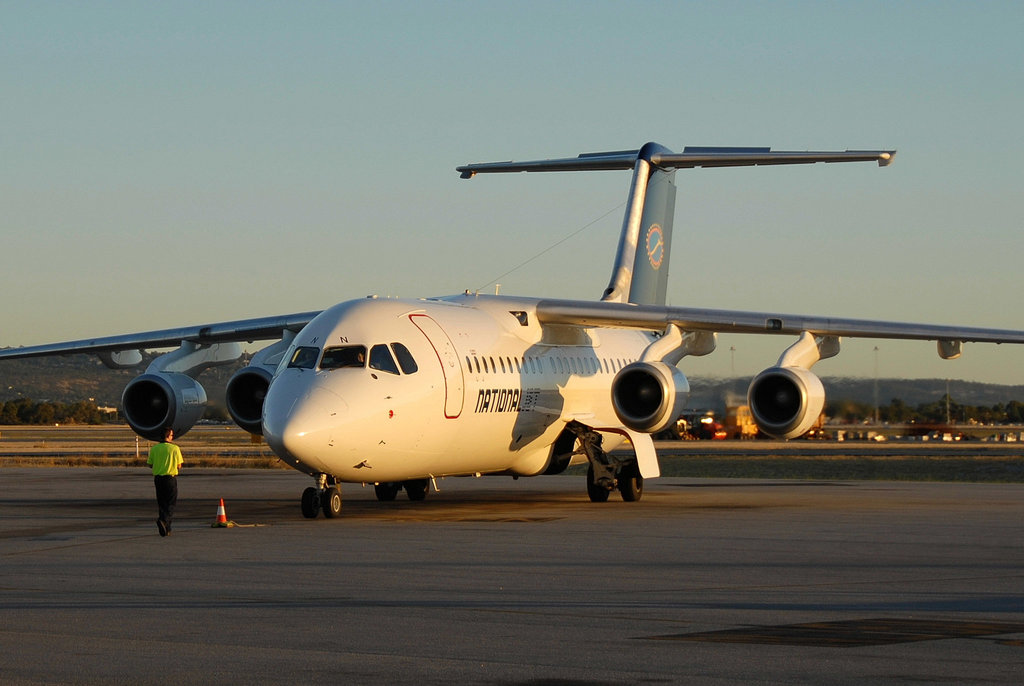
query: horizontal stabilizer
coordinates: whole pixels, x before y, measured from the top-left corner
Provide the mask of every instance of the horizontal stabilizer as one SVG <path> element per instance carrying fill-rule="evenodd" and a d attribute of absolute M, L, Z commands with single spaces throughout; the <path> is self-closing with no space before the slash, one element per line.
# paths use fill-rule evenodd
<path fill-rule="evenodd" d="M 881 166 L 888 166 L 893 160 L 896 150 L 797 151 L 773 151 L 769 148 L 755 147 L 709 147 L 687 146 L 682 153 L 676 153 L 656 144 L 648 144 L 637 150 L 590 153 L 582 154 L 577 157 L 517 162 L 513 161 L 470 164 L 455 168 L 463 178 L 470 178 L 478 173 L 572 171 L 632 169 L 639 158 L 646 159 L 654 166 L 666 169 L 799 164 L 875 161 Z"/>

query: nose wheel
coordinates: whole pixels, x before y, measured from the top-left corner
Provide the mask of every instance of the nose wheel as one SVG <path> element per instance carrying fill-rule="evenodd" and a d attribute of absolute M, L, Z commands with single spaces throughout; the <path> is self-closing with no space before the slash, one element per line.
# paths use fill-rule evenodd
<path fill-rule="evenodd" d="M 304 517 L 310 519 L 316 518 L 321 510 L 326 518 L 333 518 L 339 516 L 342 508 L 342 500 L 340 488 L 335 482 L 333 477 L 329 477 L 325 474 L 318 474 L 316 487 L 309 487 L 304 490 L 301 497 L 301 510 Z"/>

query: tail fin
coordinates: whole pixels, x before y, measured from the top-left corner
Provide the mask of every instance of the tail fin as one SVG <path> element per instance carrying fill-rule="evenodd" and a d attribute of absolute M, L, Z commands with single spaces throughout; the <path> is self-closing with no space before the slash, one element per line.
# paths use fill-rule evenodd
<path fill-rule="evenodd" d="M 675 169 L 662 169 L 651 164 L 651 153 L 671 153 L 666 149 L 651 142 L 636 153 L 632 183 L 610 282 L 602 297 L 604 301 L 662 305 L 666 303 L 667 284 L 676 189 L 674 182 Z"/>
<path fill-rule="evenodd" d="M 457 167 L 463 178 L 472 178 L 476 173 L 634 169 L 634 173 L 616 257 L 610 282 L 602 297 L 604 301 L 643 304 L 665 304 L 675 198 L 674 173 L 679 168 L 800 164 L 828 162 L 876 161 L 881 166 L 888 166 L 895 154 L 894 150 L 826 152 L 773 152 L 768 148 L 730 148 L 688 147 L 680 154 L 654 143 L 648 143 L 638 150 L 583 154 L 575 158 L 474 164 Z"/>

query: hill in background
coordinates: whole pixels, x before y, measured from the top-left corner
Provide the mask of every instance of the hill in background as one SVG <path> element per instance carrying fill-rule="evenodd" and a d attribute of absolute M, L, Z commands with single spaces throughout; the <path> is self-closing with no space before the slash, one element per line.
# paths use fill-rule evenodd
<path fill-rule="evenodd" d="M 0 361 L 0 401 L 4 402 L 20 398 L 63 403 L 91 401 L 100 406 L 119 407 L 123 390 L 132 379 L 143 373 L 156 355 L 146 352 L 142 365 L 131 369 L 112 370 L 105 367 L 95 355 L 80 354 L 63 356 Z M 224 408 L 225 387 L 233 372 L 249 363 L 250 356 L 244 355 L 242 359 L 231 364 L 207 370 L 198 378 L 206 391 L 210 404 Z"/>
<path fill-rule="evenodd" d="M 880 405 L 888 405 L 895 397 L 912 407 L 941 400 L 948 391 L 952 399 L 959 404 L 986 407 L 1015 400 L 1024 400 L 1024 386 L 990 384 L 951 379 L 901 379 L 887 378 L 877 380 L 877 399 Z M 751 380 L 747 378 L 717 379 L 700 377 L 690 379 L 691 391 L 690 407 L 722 410 L 726 405 L 746 404 L 746 392 Z M 874 405 L 876 379 L 838 377 L 821 377 L 828 402 L 847 400 Z"/>

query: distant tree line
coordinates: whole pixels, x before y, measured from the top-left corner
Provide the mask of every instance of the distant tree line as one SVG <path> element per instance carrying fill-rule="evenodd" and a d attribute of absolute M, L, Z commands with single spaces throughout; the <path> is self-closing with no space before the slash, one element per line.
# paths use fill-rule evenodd
<path fill-rule="evenodd" d="M 923 424 L 944 424 L 948 421 L 953 424 L 1024 424 L 1024 402 L 1014 401 L 986 406 L 963 405 L 943 395 L 939 400 L 912 407 L 897 398 L 892 399 L 887 405 L 878 405 L 878 418 L 881 423 L 898 424 L 916 423 Z M 826 415 L 836 421 L 848 423 L 856 423 L 874 419 L 875 407 L 870 403 L 842 400 L 827 404 L 825 410 Z"/>
<path fill-rule="evenodd" d="M 117 418 L 99 410 L 95 403 L 87 401 L 80 401 L 72 403 L 65 403 L 42 401 L 22 398 L 0 403 L 0 425 L 10 425 L 75 424 L 101 424 Z"/>
<path fill-rule="evenodd" d="M 65 403 L 49 401 L 34 401 L 25 397 L 5 402 L 0 400 L 0 425 L 90 424 L 94 425 L 117 421 L 119 416 L 115 413 L 101 411 L 95 403 L 90 401 L 79 401 L 71 403 Z M 231 418 L 226 409 L 211 403 L 206 408 L 202 419 L 219 422 L 230 422 Z"/>

